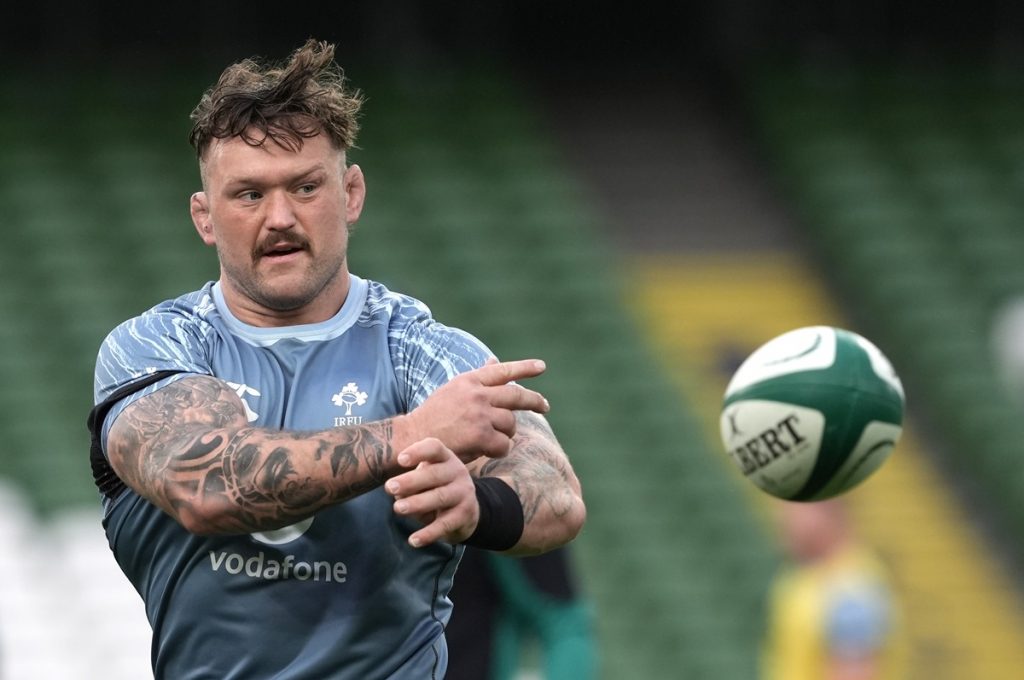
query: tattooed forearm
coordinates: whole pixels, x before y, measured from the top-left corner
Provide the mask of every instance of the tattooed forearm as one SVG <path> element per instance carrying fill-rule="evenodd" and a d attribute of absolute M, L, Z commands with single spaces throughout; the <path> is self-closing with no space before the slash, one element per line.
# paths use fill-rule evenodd
<path fill-rule="evenodd" d="M 380 485 L 387 479 L 387 467 L 393 460 L 392 449 L 390 443 L 392 433 L 390 420 L 378 423 L 349 429 L 329 439 L 318 439 L 315 457 L 317 461 L 327 456 L 333 478 L 347 481 L 347 487 L 342 490 L 341 497 L 353 497 Z"/>
<path fill-rule="evenodd" d="M 383 483 L 393 462 L 391 421 L 308 433 L 269 430 L 248 426 L 240 398 L 221 381 L 207 377 L 186 378 L 142 398 L 125 409 L 112 428 L 107 442 L 111 465 L 129 486 L 198 533 L 239 533 L 266 530 L 293 523 L 326 506 L 352 498 Z"/>
<path fill-rule="evenodd" d="M 518 411 L 516 415 L 517 421 L 517 432 L 513 440 L 512 450 L 507 457 L 487 460 L 479 469 L 479 476 L 498 476 L 506 480 L 518 494 L 524 510 L 524 519 L 528 524 L 540 514 L 548 513 L 555 519 L 565 517 L 579 504 L 579 484 L 551 429 L 543 418 L 530 412 Z"/>

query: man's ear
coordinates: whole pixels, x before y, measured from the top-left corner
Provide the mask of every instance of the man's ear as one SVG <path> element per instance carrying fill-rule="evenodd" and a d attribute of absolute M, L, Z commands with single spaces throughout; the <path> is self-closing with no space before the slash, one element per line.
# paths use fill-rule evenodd
<path fill-rule="evenodd" d="M 214 246 L 216 242 L 209 209 L 209 203 L 207 195 L 202 191 L 192 194 L 190 201 L 190 214 L 195 227 L 200 237 L 207 246 Z"/>
<path fill-rule="evenodd" d="M 366 191 L 364 176 L 359 166 L 353 164 L 346 169 L 343 179 L 345 196 L 345 221 L 350 227 L 359 219 L 364 203 Z"/>

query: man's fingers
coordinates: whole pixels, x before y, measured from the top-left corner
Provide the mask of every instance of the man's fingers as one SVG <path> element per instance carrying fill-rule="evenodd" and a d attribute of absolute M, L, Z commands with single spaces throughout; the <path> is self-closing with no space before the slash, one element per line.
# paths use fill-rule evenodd
<path fill-rule="evenodd" d="M 397 514 L 416 517 L 430 513 L 443 512 L 456 505 L 461 499 L 456 488 L 449 484 L 429 487 L 411 495 L 402 495 L 396 498 L 394 509 Z"/>
<path fill-rule="evenodd" d="M 482 384 L 488 386 L 502 385 L 512 381 L 539 376 L 547 368 L 542 360 L 528 359 L 507 362 L 487 363 L 476 371 Z"/>
<path fill-rule="evenodd" d="M 490 400 L 491 406 L 512 411 L 517 410 L 527 410 L 539 413 L 547 413 L 550 409 L 548 401 L 542 394 L 518 385 L 510 384 L 496 387 L 491 391 Z"/>
<path fill-rule="evenodd" d="M 444 446 L 439 440 L 430 438 L 419 441 L 408 447 L 397 456 L 399 464 L 413 469 L 393 477 L 385 483 L 385 490 L 393 496 L 408 496 L 450 482 L 457 473 L 442 463 L 448 460 L 460 463 L 451 451 Z"/>
<path fill-rule="evenodd" d="M 439 512 L 433 520 L 425 526 L 410 535 L 409 542 L 412 546 L 418 548 L 441 540 L 451 543 L 458 543 L 468 538 L 478 520 L 478 516 L 474 518 L 469 508 L 459 506 L 443 512 Z"/>
<path fill-rule="evenodd" d="M 447 518 L 447 515 L 440 515 L 432 522 L 409 536 L 409 542 L 413 547 L 417 548 L 432 544 L 443 538 L 450 533 L 453 527 L 453 523 Z"/>
<path fill-rule="evenodd" d="M 510 410 L 500 409 L 496 409 L 492 418 L 492 426 L 495 430 L 506 438 L 511 439 L 515 435 L 517 427 L 517 421 L 514 412 Z M 500 443 L 497 438 L 493 438 L 494 443 L 500 447 Z"/>
<path fill-rule="evenodd" d="M 396 514 L 424 522 L 425 526 L 410 536 L 409 543 L 417 548 L 441 540 L 455 543 L 463 540 L 472 532 L 478 517 L 475 488 L 467 468 L 453 452 L 436 439 L 426 439 L 409 446 L 399 454 L 399 463 L 413 469 L 387 480 L 385 490 L 395 498 L 393 509 Z"/>
<path fill-rule="evenodd" d="M 450 453 L 449 449 L 438 439 L 432 437 L 419 440 L 398 453 L 397 462 L 404 467 L 411 468 L 422 462 L 439 462 L 444 460 Z"/>
<path fill-rule="evenodd" d="M 420 464 L 415 470 L 394 477 L 386 482 L 385 489 L 388 493 L 397 498 L 407 498 L 450 483 L 456 477 L 456 472 L 441 465 Z M 414 514 L 428 508 L 418 507 L 406 514 Z"/>

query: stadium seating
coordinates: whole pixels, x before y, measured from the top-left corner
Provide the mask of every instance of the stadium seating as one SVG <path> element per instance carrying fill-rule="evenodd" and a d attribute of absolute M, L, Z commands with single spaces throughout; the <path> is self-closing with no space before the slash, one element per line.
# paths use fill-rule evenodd
<path fill-rule="evenodd" d="M 751 101 L 772 171 L 798 210 L 812 249 L 861 322 L 888 351 L 907 382 L 911 411 L 926 416 L 936 434 L 942 465 L 966 492 L 1014 536 L 1024 527 L 1024 490 L 1017 462 L 1024 429 L 1018 396 L 1004 393 L 1003 367 L 994 360 L 991 348 L 992 326 L 1003 307 L 1024 296 L 1024 208 L 1018 196 L 1024 162 L 1024 88 L 1020 79 L 993 67 L 956 71 L 934 65 L 888 69 L 785 67 L 766 70 L 756 78 Z M 1019 559 L 1024 555 L 1018 540 L 1004 546 Z"/>
<path fill-rule="evenodd" d="M 368 110 L 361 151 L 353 156 L 370 174 L 371 197 L 352 244 L 352 268 L 419 295 L 442 321 L 474 330 L 500 357 L 540 356 L 547 360 L 549 373 L 534 382 L 552 401 L 551 419 L 583 480 L 588 500 L 589 524 L 576 546 L 577 562 L 597 608 L 604 677 L 753 677 L 758 628 L 756 611 L 775 556 L 734 482 L 705 442 L 703 430 L 652 358 L 624 309 L 615 260 L 600 240 L 600 219 L 588 208 L 583 191 L 562 169 L 556 152 L 531 124 L 532 112 L 514 89 L 494 91 L 491 85 L 462 80 L 454 89 L 415 94 L 421 112 L 415 130 L 432 130 L 408 148 Z M 456 142 L 441 135 L 453 118 L 461 121 Z M 424 177 L 400 170 L 425 162 L 432 168 Z M 385 187 L 386 197 L 374 199 L 375 186 Z M 409 108 L 389 101 L 391 113 Z M 485 88 L 490 98 L 478 99 L 477 87 Z M 388 164 L 377 163 L 377 154 L 386 154 Z M 411 93 L 394 92 L 395 99 L 409 98 Z"/>

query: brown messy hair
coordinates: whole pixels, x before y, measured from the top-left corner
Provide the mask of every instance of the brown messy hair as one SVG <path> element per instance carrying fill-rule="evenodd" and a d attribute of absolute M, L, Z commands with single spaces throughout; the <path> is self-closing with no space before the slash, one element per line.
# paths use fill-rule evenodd
<path fill-rule="evenodd" d="M 201 160 L 213 140 L 239 137 L 251 146 L 261 146 L 269 139 L 284 148 L 294 151 L 300 149 L 304 140 L 324 133 L 335 148 L 343 151 L 353 147 L 359 127 L 357 117 L 364 98 L 357 90 L 348 90 L 343 72 L 334 62 L 334 45 L 310 39 L 281 65 L 266 65 L 247 59 L 227 67 L 213 86 L 206 91 L 191 114 L 193 126 L 188 139 Z"/>

